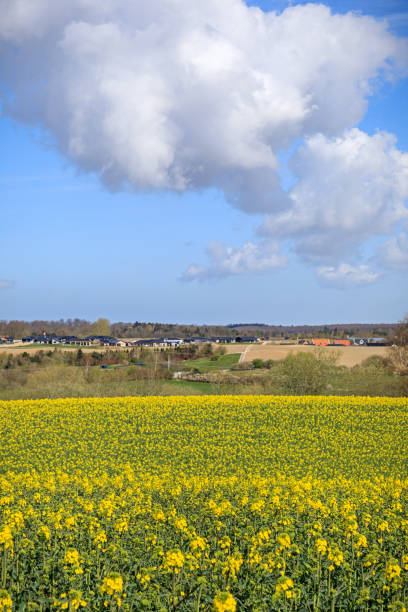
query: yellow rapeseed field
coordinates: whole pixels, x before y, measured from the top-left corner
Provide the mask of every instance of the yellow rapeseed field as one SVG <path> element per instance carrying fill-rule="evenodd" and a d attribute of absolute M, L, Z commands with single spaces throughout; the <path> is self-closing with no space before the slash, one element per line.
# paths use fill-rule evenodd
<path fill-rule="evenodd" d="M 293 610 L 404 611 L 408 605 L 408 402 L 404 399 L 341 397 L 201 396 L 197 397 L 74 399 L 0 402 L 0 612 L 64 610 L 154 611 L 248 611 Z"/>

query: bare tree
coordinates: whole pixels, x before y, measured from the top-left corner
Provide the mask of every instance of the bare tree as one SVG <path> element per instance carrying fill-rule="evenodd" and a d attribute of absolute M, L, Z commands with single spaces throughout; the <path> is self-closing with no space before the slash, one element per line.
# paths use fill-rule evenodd
<path fill-rule="evenodd" d="M 404 377 L 403 384 L 403 388 L 408 394 L 408 315 L 406 315 L 404 319 L 400 322 L 392 339 L 392 344 L 390 348 L 390 359 L 393 370 L 398 375 Z"/>

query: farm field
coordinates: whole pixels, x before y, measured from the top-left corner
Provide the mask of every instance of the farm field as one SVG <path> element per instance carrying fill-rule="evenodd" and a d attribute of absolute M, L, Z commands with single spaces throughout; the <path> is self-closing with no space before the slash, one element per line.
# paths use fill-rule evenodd
<path fill-rule="evenodd" d="M 357 610 L 405 610 L 408 598 L 408 401 L 404 399 L 344 397 L 204 396 L 199 397 L 75 399 L 0 402 L 0 555 L 1 559 L 0 610 L 134 610 L 182 611 Z"/>
<path fill-rule="evenodd" d="M 34 353 L 38 351 L 48 351 L 56 349 L 60 351 L 76 351 L 80 348 L 84 351 L 93 351 L 102 352 L 106 350 L 106 347 L 102 346 L 74 346 L 62 345 L 26 344 L 20 343 L 22 344 L 2 345 L 0 347 L 0 352 L 13 355 L 19 355 L 25 352 L 29 353 Z M 121 350 L 121 347 L 110 347 L 110 350 Z"/>
<path fill-rule="evenodd" d="M 375 355 L 385 357 L 389 347 L 381 346 L 376 347 L 370 346 L 361 347 L 357 346 L 342 347 L 342 346 L 334 347 L 317 347 L 324 354 L 331 354 L 335 353 L 338 357 L 337 365 L 343 365 L 348 367 L 352 367 L 361 363 L 368 358 Z M 278 345 L 266 342 L 262 344 L 249 345 L 245 355 L 242 361 L 251 361 L 258 358 L 265 360 L 271 359 L 274 360 L 281 360 L 291 353 L 295 354 L 300 352 L 315 353 L 317 349 L 313 346 L 303 345 Z"/>

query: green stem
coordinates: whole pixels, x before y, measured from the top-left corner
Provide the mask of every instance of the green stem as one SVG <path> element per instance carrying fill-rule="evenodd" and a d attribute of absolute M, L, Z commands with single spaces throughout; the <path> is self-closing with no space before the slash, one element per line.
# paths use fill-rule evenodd
<path fill-rule="evenodd" d="M 198 593 L 197 600 L 195 608 L 195 612 L 199 612 L 200 602 L 201 598 L 202 590 L 203 585 L 201 583 Z"/>
<path fill-rule="evenodd" d="M 7 567 L 7 551 L 4 545 L 3 557 L 2 562 L 2 587 L 3 589 L 6 588 Z"/>

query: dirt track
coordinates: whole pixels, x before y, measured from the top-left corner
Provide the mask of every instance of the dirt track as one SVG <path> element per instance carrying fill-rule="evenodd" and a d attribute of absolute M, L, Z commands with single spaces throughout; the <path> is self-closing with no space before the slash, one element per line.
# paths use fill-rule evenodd
<path fill-rule="evenodd" d="M 365 347 L 353 346 L 345 347 L 341 346 L 337 347 L 320 347 L 297 345 L 278 345 L 265 343 L 260 345 L 258 344 L 250 345 L 243 359 L 246 362 L 258 358 L 265 360 L 271 359 L 276 360 L 284 359 L 288 354 L 293 353 L 304 352 L 313 353 L 317 350 L 321 350 L 328 354 L 334 354 L 338 355 L 338 359 L 337 364 L 351 367 L 360 363 L 372 355 L 386 356 L 387 352 L 387 347 Z M 228 347 L 228 352 L 242 352 L 244 348 L 235 344 Z"/>

